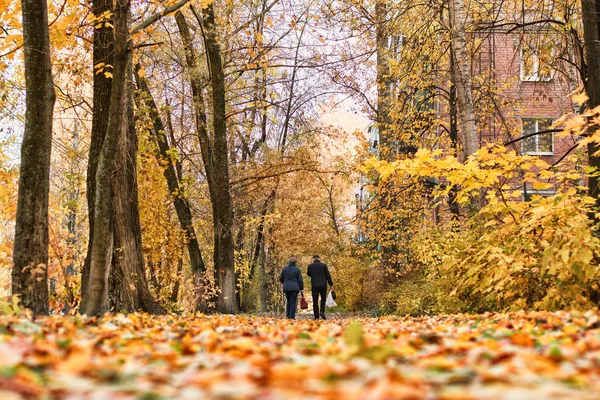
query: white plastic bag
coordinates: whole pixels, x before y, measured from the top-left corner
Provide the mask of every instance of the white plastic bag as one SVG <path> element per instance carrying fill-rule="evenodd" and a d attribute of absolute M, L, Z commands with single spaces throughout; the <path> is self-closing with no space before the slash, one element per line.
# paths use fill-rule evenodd
<path fill-rule="evenodd" d="M 337 305 L 337 304 L 333 298 L 332 293 L 332 291 L 330 290 L 327 297 L 326 302 L 326 307 L 330 308 L 338 306 Z"/>

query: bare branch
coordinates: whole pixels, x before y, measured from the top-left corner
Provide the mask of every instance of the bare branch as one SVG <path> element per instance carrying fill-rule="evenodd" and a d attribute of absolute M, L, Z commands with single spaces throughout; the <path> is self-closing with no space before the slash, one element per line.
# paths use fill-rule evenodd
<path fill-rule="evenodd" d="M 547 130 L 543 130 L 538 132 L 531 133 L 517 138 L 504 143 L 504 146 L 508 146 L 525 139 L 538 135 L 548 133 L 553 133 L 562 132 L 562 129 L 551 129 Z"/>
<path fill-rule="evenodd" d="M 166 8 L 161 12 L 154 15 L 150 17 L 135 27 L 129 34 L 133 35 L 146 28 L 162 18 L 176 11 L 185 5 L 190 1 L 188 0 L 181 0 L 181 1 L 171 6 Z"/>

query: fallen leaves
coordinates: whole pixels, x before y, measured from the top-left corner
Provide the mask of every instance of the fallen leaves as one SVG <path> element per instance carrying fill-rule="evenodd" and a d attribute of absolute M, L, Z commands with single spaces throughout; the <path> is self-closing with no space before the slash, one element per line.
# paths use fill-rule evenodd
<path fill-rule="evenodd" d="M 49 316 L 32 321 L 17 315 L 0 317 L 0 397 L 10 399 L 51 398 L 76 399 L 159 399 L 163 398 L 264 399 L 512 399 L 519 398 L 594 399 L 600 391 L 600 329 L 597 312 L 521 313 L 507 314 L 462 315 L 412 318 L 389 317 L 376 319 L 314 321 L 308 320 L 289 321 L 271 318 L 240 316 L 152 316 L 144 314 L 118 315 L 99 318 Z"/>

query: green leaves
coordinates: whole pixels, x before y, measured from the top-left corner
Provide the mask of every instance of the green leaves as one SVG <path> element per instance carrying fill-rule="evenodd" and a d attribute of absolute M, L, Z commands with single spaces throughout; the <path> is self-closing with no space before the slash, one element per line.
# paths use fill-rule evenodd
<path fill-rule="evenodd" d="M 357 350 L 361 349 L 364 345 L 364 332 L 361 324 L 354 320 L 349 326 L 346 331 L 344 337 L 346 345 L 350 348 Z"/>

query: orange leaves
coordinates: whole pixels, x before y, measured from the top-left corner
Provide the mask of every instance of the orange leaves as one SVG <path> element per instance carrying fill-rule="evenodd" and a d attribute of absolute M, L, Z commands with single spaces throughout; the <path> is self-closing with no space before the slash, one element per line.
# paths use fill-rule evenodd
<path fill-rule="evenodd" d="M 511 336 L 510 337 L 510 342 L 515 345 L 525 347 L 533 347 L 534 345 L 534 341 L 532 337 L 530 335 L 521 333 L 517 333 Z"/>
<path fill-rule="evenodd" d="M 70 347 L 65 359 L 56 365 L 56 369 L 59 371 L 75 375 L 84 373 L 89 367 L 93 354 L 94 348 L 89 344 L 84 344 L 82 345 L 76 345 Z"/>
<path fill-rule="evenodd" d="M 520 313 L 507 314 L 463 315 L 434 317 L 361 319 L 351 323 L 345 320 L 318 322 L 307 320 L 290 321 L 276 319 L 240 316 L 208 316 L 198 315 L 153 317 L 143 314 L 109 316 L 99 319 L 51 316 L 32 321 L 17 317 L 0 317 L 0 325 L 7 327 L 0 339 L 0 394 L 10 393 L 28 397 L 58 397 L 82 398 L 93 392 L 97 397 L 132 398 L 228 398 L 251 399 L 261 398 L 376 399 L 483 399 L 500 398 L 508 391 L 518 398 L 592 399 L 600 388 L 598 378 L 600 371 L 594 358 L 600 349 L 598 316 L 597 312 L 579 313 Z M 390 349 L 385 361 L 370 357 L 374 349 Z"/>

